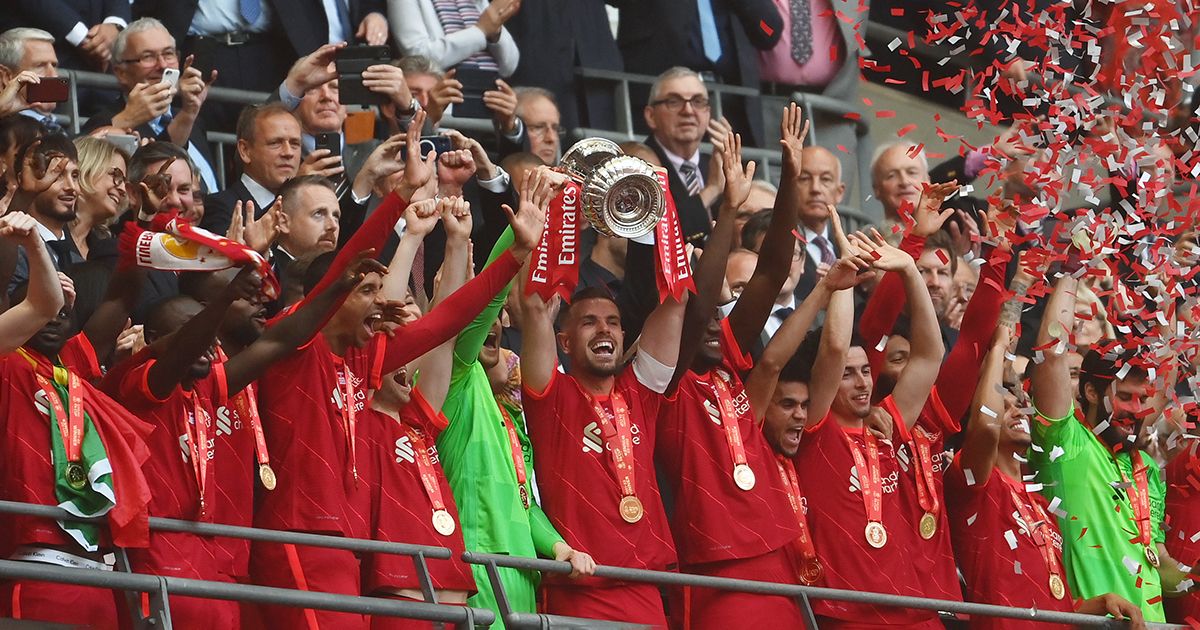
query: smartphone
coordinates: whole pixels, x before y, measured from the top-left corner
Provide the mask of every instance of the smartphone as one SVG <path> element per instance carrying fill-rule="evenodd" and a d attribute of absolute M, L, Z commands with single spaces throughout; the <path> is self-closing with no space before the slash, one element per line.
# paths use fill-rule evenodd
<path fill-rule="evenodd" d="M 338 75 L 338 84 L 339 100 L 341 104 L 378 105 L 387 102 L 387 96 L 367 89 L 362 82 L 362 72 L 372 65 L 391 63 L 391 54 L 388 46 L 350 46 L 340 50 L 335 61 L 335 68 Z"/>
<path fill-rule="evenodd" d="M 165 68 L 159 83 L 167 84 L 173 87 L 177 86 L 180 75 L 180 70 L 173 68 Z"/>
<path fill-rule="evenodd" d="M 493 112 L 487 108 L 483 101 L 483 92 L 496 89 L 496 81 L 501 78 L 497 72 L 459 66 L 454 77 L 462 83 L 464 101 L 453 106 L 451 113 L 455 118 L 492 118 Z"/>
<path fill-rule="evenodd" d="M 452 150 L 453 146 L 450 138 L 446 136 L 436 135 L 422 136 L 419 143 L 421 157 L 428 154 L 432 150 L 439 156 L 444 153 Z M 400 162 L 407 160 L 407 146 L 405 145 L 400 148 Z"/>
<path fill-rule="evenodd" d="M 326 133 L 319 133 L 315 135 L 315 145 L 314 149 L 325 149 L 330 151 L 330 155 L 341 155 L 341 139 L 340 134 L 333 132 Z"/>
<path fill-rule="evenodd" d="M 65 102 L 68 98 L 68 82 L 66 78 L 52 77 L 43 77 L 38 84 L 30 84 L 25 87 L 25 97 L 27 102 L 31 103 L 54 102 Z"/>
<path fill-rule="evenodd" d="M 131 156 L 139 149 L 139 139 L 137 136 L 124 134 L 107 134 L 102 139 L 110 143 L 124 151 L 127 156 Z"/>

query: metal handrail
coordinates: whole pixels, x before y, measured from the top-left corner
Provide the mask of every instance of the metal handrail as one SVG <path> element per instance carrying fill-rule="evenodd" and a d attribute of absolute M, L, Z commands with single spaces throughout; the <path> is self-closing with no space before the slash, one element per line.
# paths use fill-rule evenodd
<path fill-rule="evenodd" d="M 1085 614 L 1009 607 L 987 604 L 931 599 L 861 591 L 853 591 L 739 579 L 598 565 L 595 573 L 597 577 L 670 586 L 689 586 L 796 598 L 802 601 L 809 619 L 814 619 L 807 603 L 809 599 L 831 600 L 945 612 L 1102 628 L 1127 628 L 1129 623 L 1105 617 Z M 475 552 L 466 552 L 461 556 L 464 562 L 477 565 L 539 571 L 543 573 L 569 574 L 573 569 L 568 562 Z M 504 621 L 516 625 L 527 625 L 537 616 L 505 614 Z M 1187 626 L 1173 624 L 1151 623 L 1147 627 L 1158 629 L 1181 629 Z"/>
<path fill-rule="evenodd" d="M 463 628 L 471 628 L 477 625 L 491 625 L 495 620 L 494 612 L 486 609 L 364 596 L 356 596 L 172 577 L 72 568 L 40 563 L 6 560 L 0 560 L 0 578 L 30 580 L 80 585 L 106 589 L 147 593 L 162 598 L 168 593 L 193 597 L 354 613 L 408 618 L 456 624 Z M 168 630 L 172 627 L 169 615 L 163 615 L 156 620 L 155 626 Z M 161 608 L 169 611 L 168 605 Z"/>

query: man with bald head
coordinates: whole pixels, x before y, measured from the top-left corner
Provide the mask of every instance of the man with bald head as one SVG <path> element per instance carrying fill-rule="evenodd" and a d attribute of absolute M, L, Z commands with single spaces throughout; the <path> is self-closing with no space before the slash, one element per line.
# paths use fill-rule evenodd
<path fill-rule="evenodd" d="M 901 216 L 900 211 L 906 203 L 915 208 L 922 192 L 922 185 L 930 182 L 929 165 L 923 150 L 919 150 L 912 142 L 899 142 L 882 146 L 877 150 L 871 169 L 873 193 L 883 206 L 885 219 L 892 222 L 898 222 Z"/>
<path fill-rule="evenodd" d="M 803 149 L 799 188 L 800 206 L 798 212 L 800 234 L 803 238 L 806 254 L 803 273 L 797 285 L 796 294 L 798 300 L 802 300 L 812 289 L 828 267 L 834 263 L 840 254 L 829 225 L 830 214 L 828 205 L 836 206 L 842 202 L 846 191 L 846 186 L 842 178 L 842 166 L 836 155 L 827 149 L 819 146 L 810 146 Z"/>

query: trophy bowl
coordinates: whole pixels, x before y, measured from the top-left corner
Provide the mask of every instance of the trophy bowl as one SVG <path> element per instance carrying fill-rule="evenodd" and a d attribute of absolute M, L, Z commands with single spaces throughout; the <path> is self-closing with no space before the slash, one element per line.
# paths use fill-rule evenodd
<path fill-rule="evenodd" d="M 612 158 L 623 155 L 623 152 L 617 143 L 604 138 L 595 137 L 582 140 L 574 144 L 562 157 L 559 166 L 573 179 L 582 185 L 599 165 Z"/>
<path fill-rule="evenodd" d="M 620 155 L 607 158 L 593 170 L 582 186 L 581 209 L 593 228 L 602 234 L 612 237 L 635 238 L 650 232 L 665 214 L 665 196 L 651 166 L 643 160 L 633 156 Z"/>

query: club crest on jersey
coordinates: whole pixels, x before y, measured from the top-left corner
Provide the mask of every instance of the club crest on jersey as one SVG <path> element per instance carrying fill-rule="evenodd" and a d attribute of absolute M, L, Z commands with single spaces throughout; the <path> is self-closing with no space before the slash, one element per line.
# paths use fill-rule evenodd
<path fill-rule="evenodd" d="M 34 394 L 34 400 L 35 406 L 40 413 L 48 418 L 50 417 L 50 407 L 49 400 L 44 390 L 38 389 Z"/>
<path fill-rule="evenodd" d="M 705 398 L 703 405 L 707 413 L 709 418 L 715 425 L 720 426 L 722 425 L 721 414 L 719 409 L 716 404 Z"/>
<path fill-rule="evenodd" d="M 583 444 L 583 452 L 586 453 L 590 451 L 596 453 L 603 453 L 603 441 L 600 428 L 597 422 L 593 421 L 584 427 Z"/>
<path fill-rule="evenodd" d="M 216 414 L 216 427 L 217 435 L 232 435 L 233 431 L 242 429 L 242 423 L 236 409 L 225 406 L 218 406 Z"/>
<path fill-rule="evenodd" d="M 410 464 L 415 463 L 415 452 L 411 441 L 408 436 L 402 436 L 396 439 L 395 444 L 394 452 L 396 456 L 396 463 L 406 462 Z"/>

